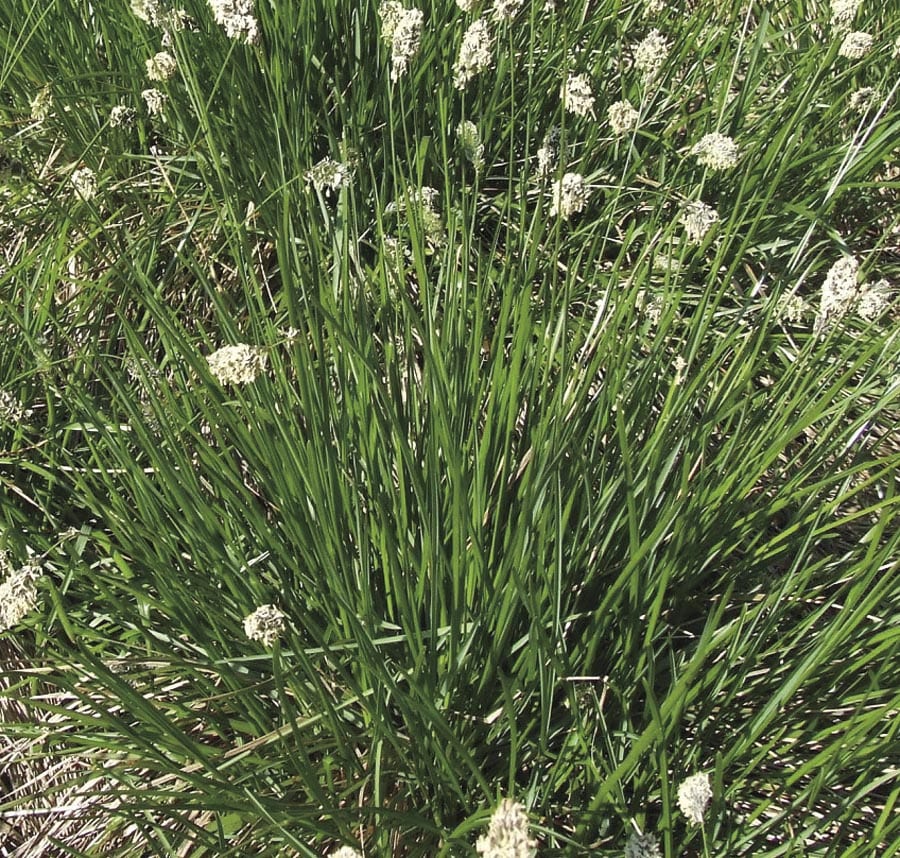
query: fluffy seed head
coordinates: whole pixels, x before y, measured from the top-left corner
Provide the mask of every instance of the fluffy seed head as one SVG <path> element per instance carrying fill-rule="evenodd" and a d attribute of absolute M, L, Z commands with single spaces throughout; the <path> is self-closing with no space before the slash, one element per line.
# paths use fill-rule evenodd
<path fill-rule="evenodd" d="M 174 75 L 177 66 L 175 58 L 168 51 L 161 51 L 146 61 L 146 69 L 148 78 L 153 81 L 166 81 Z"/>
<path fill-rule="evenodd" d="M 31 117 L 35 122 L 42 122 L 46 120 L 52 111 L 53 101 L 51 90 L 49 85 L 42 88 L 34 97 L 30 103 Z"/>
<path fill-rule="evenodd" d="M 285 614 L 273 604 L 267 604 L 261 606 L 244 618 L 243 624 L 245 633 L 250 640 L 261 641 L 265 647 L 271 647 L 284 631 L 285 627 Z"/>
<path fill-rule="evenodd" d="M 146 105 L 147 111 L 150 116 L 154 116 L 161 115 L 166 107 L 167 96 L 159 90 L 155 88 L 144 89 L 141 94 Z"/>
<path fill-rule="evenodd" d="M 698 200 L 686 203 L 682 208 L 679 220 L 684 227 L 690 241 L 696 243 L 700 243 L 714 224 L 720 219 L 717 210 Z"/>
<path fill-rule="evenodd" d="M 559 144 L 561 133 L 559 127 L 553 126 L 545 136 L 537 153 L 538 173 L 540 177 L 545 177 L 555 172 L 559 161 Z"/>
<path fill-rule="evenodd" d="M 891 286 L 888 280 L 882 279 L 873 283 L 868 283 L 863 286 L 857 299 L 856 310 L 861 317 L 868 321 L 874 321 L 883 315 L 890 306 L 892 298 Z"/>
<path fill-rule="evenodd" d="M 662 858 L 658 843 L 654 835 L 648 834 L 640 834 L 632 832 L 626 844 L 624 854 L 625 858 Z"/>
<path fill-rule="evenodd" d="M 832 28 L 839 31 L 849 29 L 856 15 L 858 9 L 861 4 L 861 0 L 832 0 L 831 5 L 831 24 Z"/>
<path fill-rule="evenodd" d="M 43 573 L 40 566 L 32 564 L 27 564 L 17 570 L 10 572 L 0 586 L 0 632 L 6 631 L 19 623 L 25 616 L 36 608 L 38 603 L 38 596 L 36 583 Z M 8 559 L 4 557 L 3 567 L 8 567 Z"/>
<path fill-rule="evenodd" d="M 484 858 L 533 858 L 537 855 L 536 841 L 530 838 L 528 832 L 529 825 L 527 816 L 522 805 L 509 799 L 503 799 L 491 817 L 487 834 L 479 837 L 476 843 L 476 852 Z"/>
<path fill-rule="evenodd" d="M 549 216 L 559 216 L 564 219 L 568 219 L 572 215 L 583 211 L 587 204 L 589 194 L 582 175 L 574 172 L 570 172 L 563 175 L 561 179 L 554 182 L 552 188 L 552 202 Z"/>
<path fill-rule="evenodd" d="M 587 75 L 582 74 L 568 75 L 560 89 L 560 95 L 564 106 L 567 111 L 579 116 L 594 115 L 594 97 L 592 93 L 590 81 Z"/>
<path fill-rule="evenodd" d="M 265 368 L 266 364 L 266 354 L 262 349 L 245 344 L 236 344 L 222 347 L 207 357 L 207 361 L 210 372 L 220 384 L 225 385 L 229 384 L 238 385 L 252 383 Z"/>
<path fill-rule="evenodd" d="M 699 164 L 715 171 L 733 168 L 739 161 L 739 150 L 737 144 L 730 136 L 715 132 L 706 135 L 697 142 L 691 150 L 691 154 L 695 155 Z"/>
<path fill-rule="evenodd" d="M 851 112 L 859 114 L 863 114 L 876 105 L 880 98 L 880 93 L 873 87 L 867 86 L 856 89 L 850 96 L 848 103 L 848 107 Z"/>
<path fill-rule="evenodd" d="M 81 200 L 87 201 L 93 198 L 97 192 L 97 182 L 94 172 L 87 166 L 74 170 L 70 177 L 70 181 L 74 191 Z"/>
<path fill-rule="evenodd" d="M 838 52 L 841 57 L 852 60 L 860 59 L 870 51 L 874 43 L 874 39 L 870 34 L 863 32 L 849 32 L 844 37 L 842 41 Z"/>
<path fill-rule="evenodd" d="M 257 44 L 259 40 L 259 33 L 258 22 L 256 18 L 253 0 L 208 0 L 216 23 L 224 29 L 226 34 L 230 38 L 243 41 L 249 44 Z"/>
<path fill-rule="evenodd" d="M 312 185 L 317 191 L 324 192 L 326 196 L 352 184 L 354 171 L 352 165 L 342 163 L 330 157 L 325 157 L 306 172 L 305 177 L 308 185 Z"/>
<path fill-rule="evenodd" d="M 134 122 L 137 114 L 133 108 L 123 105 L 116 105 L 110 110 L 109 122 L 112 127 L 130 127 Z"/>
<path fill-rule="evenodd" d="M 493 13 L 496 20 L 501 21 L 508 21 L 512 19 L 517 15 L 525 0 L 494 0 L 493 9 Z"/>
<path fill-rule="evenodd" d="M 357 850 L 347 846 L 343 846 L 330 854 L 329 858 L 363 858 L 362 853 Z"/>
<path fill-rule="evenodd" d="M 493 64 L 492 45 L 492 37 L 487 20 L 482 18 L 473 22 L 467 29 L 464 35 L 457 61 L 454 66 L 454 86 L 458 89 L 464 89 L 471 80 L 479 73 L 489 68 Z"/>
<path fill-rule="evenodd" d="M 650 82 L 658 73 L 664 64 L 668 55 L 669 47 L 667 39 L 661 34 L 659 30 L 654 28 L 634 49 L 634 65 L 641 72 L 645 82 Z"/>
<path fill-rule="evenodd" d="M 479 131 L 475 123 L 469 120 L 463 120 L 456 126 L 456 135 L 465 157 L 478 171 L 484 168 L 484 148 Z"/>
<path fill-rule="evenodd" d="M 701 824 L 703 820 L 707 807 L 712 798 L 712 793 L 708 774 L 698 773 L 688 778 L 679 786 L 677 799 L 680 810 L 692 823 Z"/>
<path fill-rule="evenodd" d="M 161 16 L 161 12 L 159 0 L 131 0 L 131 7 L 133 14 L 141 20 L 153 26 L 158 26 Z"/>
<path fill-rule="evenodd" d="M 423 12 L 418 9 L 402 9 L 392 33 L 391 80 L 395 82 L 408 70 L 411 61 L 419 51 L 423 24 Z"/>
<path fill-rule="evenodd" d="M 639 113 L 628 100 L 622 100 L 614 103 L 609 106 L 607 114 L 609 123 L 614 135 L 621 136 L 628 133 L 636 128 L 639 120 Z"/>

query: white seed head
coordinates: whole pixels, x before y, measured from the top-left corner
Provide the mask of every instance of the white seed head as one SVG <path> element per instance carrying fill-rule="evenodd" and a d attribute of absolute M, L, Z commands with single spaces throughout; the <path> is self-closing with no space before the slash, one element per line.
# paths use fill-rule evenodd
<path fill-rule="evenodd" d="M 654 79 L 666 61 L 669 51 L 669 44 L 667 39 L 661 34 L 659 30 L 654 28 L 644 39 L 634 47 L 634 65 L 641 72 L 645 82 L 649 82 Z"/>
<path fill-rule="evenodd" d="M 863 32 L 849 32 L 844 37 L 839 48 L 838 52 L 841 57 L 852 60 L 860 59 L 870 51 L 874 43 L 874 39 L 870 34 Z"/>
<path fill-rule="evenodd" d="M 706 235 L 719 218 L 718 211 L 700 200 L 687 202 L 682 208 L 679 220 L 684 227 L 690 241 L 696 243 L 702 242 Z"/>
<path fill-rule="evenodd" d="M 38 92 L 30 102 L 31 118 L 36 122 L 43 122 L 48 118 L 52 110 L 53 104 L 53 100 L 50 86 L 46 85 Z"/>
<path fill-rule="evenodd" d="M 478 171 L 484 168 L 484 146 L 481 140 L 480 133 L 475 123 L 469 120 L 461 120 L 456 128 L 456 135 L 465 157 Z"/>
<path fill-rule="evenodd" d="M 856 302 L 856 311 L 864 319 L 868 321 L 874 321 L 879 318 L 889 309 L 892 299 L 892 292 L 891 285 L 888 280 L 882 279 L 873 283 L 866 283 L 861 289 Z"/>
<path fill-rule="evenodd" d="M 493 9 L 493 13 L 496 20 L 501 21 L 507 21 L 511 20 L 516 16 L 523 5 L 524 0 L 494 0 Z"/>
<path fill-rule="evenodd" d="M 146 106 L 148 114 L 152 116 L 162 115 L 167 101 L 167 96 L 159 90 L 155 88 L 150 88 L 143 91 L 141 94 Z"/>
<path fill-rule="evenodd" d="M 325 157 L 306 172 L 305 177 L 307 183 L 328 196 L 344 187 L 348 187 L 352 184 L 354 173 L 353 165 L 340 162 L 330 157 Z"/>
<path fill-rule="evenodd" d="M 832 28 L 838 31 L 849 29 L 855 17 L 862 0 L 832 0 L 831 5 L 831 24 Z"/>
<path fill-rule="evenodd" d="M 19 623 L 25 616 L 36 608 L 38 604 L 38 596 L 36 583 L 43 573 L 40 566 L 32 564 L 27 564 L 17 570 L 10 572 L 7 577 L 0 585 L 0 632 L 6 631 Z M 8 561 L 5 557 L 3 566 L 8 568 Z"/>
<path fill-rule="evenodd" d="M 677 799 L 680 810 L 692 823 L 701 824 L 703 820 L 707 807 L 712 798 L 712 792 L 709 780 L 709 774 L 699 773 L 688 778 L 679 786 Z"/>
<path fill-rule="evenodd" d="M 639 834 L 633 831 L 626 842 L 624 854 L 624 858 L 662 858 L 657 839 L 652 834 Z"/>
<path fill-rule="evenodd" d="M 111 127 L 117 127 L 126 128 L 132 126 L 136 117 L 136 113 L 133 108 L 123 105 L 116 105 L 110 110 L 109 121 Z"/>
<path fill-rule="evenodd" d="M 589 195 L 582 174 L 570 172 L 563 175 L 561 179 L 554 182 L 552 188 L 552 202 L 549 216 L 558 216 L 564 219 L 568 219 L 574 214 L 581 212 L 586 207 Z"/>
<path fill-rule="evenodd" d="M 146 61 L 146 70 L 148 78 L 153 81 L 164 81 L 170 79 L 175 73 L 177 66 L 176 61 L 173 55 L 166 51 L 161 51 Z"/>
<path fill-rule="evenodd" d="M 420 9 L 403 9 L 393 29 L 391 47 L 392 51 L 391 62 L 391 80 L 395 82 L 408 70 L 410 62 L 418 52 L 420 47 L 424 16 Z"/>
<path fill-rule="evenodd" d="M 229 38 L 243 41 L 249 44 L 257 44 L 260 36 L 258 22 L 256 18 L 253 0 L 208 0 L 216 23 L 223 28 Z"/>
<path fill-rule="evenodd" d="M 731 137 L 717 132 L 713 132 L 702 137 L 691 150 L 691 154 L 695 155 L 699 164 L 715 171 L 724 170 L 732 168 L 739 162 L 739 148 Z"/>
<path fill-rule="evenodd" d="M 87 201 L 93 198 L 97 192 L 97 182 L 94 172 L 87 166 L 74 170 L 70 177 L 70 182 L 76 195 L 83 201 Z"/>
<path fill-rule="evenodd" d="M 473 22 L 467 29 L 463 37 L 458 58 L 454 66 L 454 86 L 458 89 L 464 89 L 471 80 L 479 73 L 491 67 L 493 63 L 493 40 L 487 20 L 482 18 Z"/>
<path fill-rule="evenodd" d="M 484 858 L 533 858 L 537 855 L 536 841 L 529 837 L 529 824 L 527 815 L 522 805 L 509 799 L 504 799 L 493 813 L 489 825 L 487 834 L 479 837 L 476 843 L 476 852 Z"/>
<path fill-rule="evenodd" d="M 261 641 L 265 647 L 271 647 L 283 633 L 285 629 L 285 614 L 273 604 L 267 604 L 261 606 L 244 618 L 243 624 L 245 633 L 250 640 Z"/>
<path fill-rule="evenodd" d="M 639 119 L 639 113 L 628 100 L 622 100 L 614 103 L 609 106 L 607 113 L 609 123 L 614 135 L 619 136 L 624 135 L 633 130 L 637 127 Z"/>
<path fill-rule="evenodd" d="M 567 111 L 579 116 L 594 115 L 594 97 L 588 76 L 583 74 L 568 75 L 560 89 L 560 95 L 564 106 Z"/>
<path fill-rule="evenodd" d="M 266 354 L 262 349 L 245 344 L 238 344 L 222 347 L 207 357 L 209 371 L 220 384 L 242 385 L 252 383 L 265 368 L 266 364 Z"/>

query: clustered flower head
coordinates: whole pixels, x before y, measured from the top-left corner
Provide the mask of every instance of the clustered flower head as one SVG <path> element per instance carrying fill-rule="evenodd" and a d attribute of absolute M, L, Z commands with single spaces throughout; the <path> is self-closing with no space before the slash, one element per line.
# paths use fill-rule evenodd
<path fill-rule="evenodd" d="M 876 282 L 864 284 L 857 299 L 856 310 L 861 317 L 868 321 L 873 321 L 885 313 L 891 304 L 892 296 L 891 284 L 885 278 Z"/>
<path fill-rule="evenodd" d="M 635 129 L 639 120 L 639 113 L 628 100 L 621 100 L 610 105 L 607 112 L 609 123 L 613 132 L 617 136 L 621 136 Z"/>
<path fill-rule="evenodd" d="M 130 127 L 134 122 L 137 114 L 133 108 L 123 105 L 116 105 L 110 110 L 109 120 L 111 127 Z"/>
<path fill-rule="evenodd" d="M 484 168 L 484 148 L 479 131 L 475 123 L 469 120 L 461 120 L 456 128 L 456 135 L 465 157 L 478 171 Z"/>
<path fill-rule="evenodd" d="M 32 410 L 25 407 L 17 395 L 7 390 L 0 388 L 0 421 L 12 424 L 17 424 L 32 414 Z"/>
<path fill-rule="evenodd" d="M 568 75 L 561 87 L 560 94 L 565 109 L 569 112 L 579 116 L 593 115 L 594 109 L 594 98 L 588 76 L 583 74 Z"/>
<path fill-rule="evenodd" d="M 435 188 L 424 186 L 419 189 L 410 185 L 406 190 L 406 198 L 402 198 L 389 204 L 385 210 L 386 213 L 392 213 L 406 211 L 406 199 L 419 215 L 426 240 L 433 247 L 441 247 L 447 239 L 443 221 L 439 207 L 439 193 Z"/>
<path fill-rule="evenodd" d="M 528 818 L 522 805 L 510 799 L 503 799 L 492 815 L 487 833 L 477 839 L 476 848 L 477 853 L 485 858 L 533 858 L 537 855 L 536 841 L 529 837 L 529 827 Z"/>
<path fill-rule="evenodd" d="M 220 384 L 225 385 L 229 384 L 240 385 L 251 383 L 265 370 L 266 362 L 266 354 L 262 349 L 245 344 L 236 344 L 222 347 L 207 357 L 207 361 L 210 372 Z"/>
<path fill-rule="evenodd" d="M 795 324 L 800 321 L 809 308 L 807 304 L 801 296 L 795 293 L 786 293 L 779 298 L 775 307 L 775 312 L 776 318 L 780 321 Z"/>
<path fill-rule="evenodd" d="M 161 51 L 146 61 L 146 71 L 149 79 L 155 81 L 164 81 L 170 79 L 175 73 L 177 65 L 174 56 L 166 51 Z"/>
<path fill-rule="evenodd" d="M 816 330 L 821 331 L 831 323 L 847 314 L 853 306 L 856 300 L 858 292 L 858 262 L 853 256 L 846 256 L 834 263 L 827 273 L 821 289 L 820 304 L 816 324 Z"/>
<path fill-rule="evenodd" d="M 719 221 L 719 215 L 716 209 L 699 200 L 687 202 L 682 208 L 680 216 L 680 222 L 684 227 L 690 241 L 697 243 L 701 242 L 714 224 Z"/>
<path fill-rule="evenodd" d="M 639 834 L 633 831 L 625 845 L 624 858 L 662 858 L 657 840 L 652 834 Z"/>
<path fill-rule="evenodd" d="M 691 154 L 695 155 L 699 164 L 715 171 L 733 168 L 739 161 L 739 148 L 732 138 L 718 132 L 713 132 L 702 137 L 691 150 Z"/>
<path fill-rule="evenodd" d="M 682 812 L 692 823 L 701 824 L 703 820 L 707 807 L 712 798 L 712 792 L 709 780 L 709 775 L 705 773 L 698 773 L 688 778 L 679 786 L 677 798 L 679 807 Z"/>
<path fill-rule="evenodd" d="M 31 117 L 35 122 L 43 122 L 48 118 L 52 110 L 53 100 L 51 90 L 49 85 L 42 88 L 34 97 L 30 103 Z"/>
<path fill-rule="evenodd" d="M 363 858 L 362 853 L 351 847 L 343 846 L 329 854 L 329 858 Z"/>
<path fill-rule="evenodd" d="M 258 22 L 256 18 L 253 0 L 209 0 L 216 23 L 224 29 L 227 36 L 232 39 L 241 40 L 249 44 L 257 44 L 259 40 L 259 31 Z"/>
<path fill-rule="evenodd" d="M 153 26 L 158 26 L 162 15 L 159 0 L 131 0 L 131 7 L 133 14 L 141 20 Z"/>
<path fill-rule="evenodd" d="M 832 28 L 839 31 L 849 29 L 856 15 L 858 9 L 861 4 L 861 0 L 832 0 L 831 5 L 831 24 Z"/>
<path fill-rule="evenodd" d="M 4 551 L 0 559 L 0 567 L 7 572 L 6 578 L 0 585 L 0 632 L 6 631 L 18 624 L 25 616 L 38 606 L 38 596 L 36 584 L 42 574 L 41 566 L 29 563 L 18 569 L 12 569 L 7 555 Z"/>
<path fill-rule="evenodd" d="M 544 177 L 548 176 L 556 170 L 559 159 L 559 144 L 561 133 L 559 127 L 553 126 L 546 134 L 537 153 L 538 171 L 539 176 Z"/>
<path fill-rule="evenodd" d="M 141 94 L 146 106 L 148 114 L 151 116 L 161 115 L 166 107 L 167 96 L 159 90 L 155 88 L 150 88 L 143 91 Z"/>
<path fill-rule="evenodd" d="M 458 89 L 464 89 L 475 76 L 490 67 L 493 63 L 492 44 L 492 37 L 487 19 L 481 18 L 472 23 L 465 32 L 457 61 L 454 65 L 454 86 Z"/>
<path fill-rule="evenodd" d="M 354 171 L 352 164 L 346 164 L 329 157 L 325 157 L 307 171 L 305 177 L 307 183 L 312 185 L 315 189 L 328 195 L 352 184 Z"/>
<path fill-rule="evenodd" d="M 634 65 L 641 73 L 644 80 L 647 84 L 654 79 L 664 64 L 668 56 L 669 46 L 667 39 L 661 34 L 659 30 L 654 28 L 642 41 L 635 46 L 634 53 Z"/>
<path fill-rule="evenodd" d="M 868 86 L 857 88 L 851 95 L 848 102 L 848 109 L 854 113 L 863 114 L 875 105 L 880 98 L 880 94 L 876 88 Z"/>
<path fill-rule="evenodd" d="M 563 175 L 561 179 L 554 182 L 552 188 L 552 203 L 550 211 L 551 216 L 559 216 L 566 220 L 572 215 L 583 211 L 587 204 L 589 195 L 582 174 L 570 172 Z"/>
<path fill-rule="evenodd" d="M 477 0 L 456 0 L 456 4 L 461 11 L 468 13 L 472 11 L 475 7 L 477 3 Z"/>
<path fill-rule="evenodd" d="M 391 48 L 391 80 L 396 81 L 408 69 L 409 64 L 420 48 L 423 23 L 423 12 L 415 8 L 406 9 L 399 0 L 384 0 L 377 9 L 382 24 L 381 37 L 383 42 Z"/>
<path fill-rule="evenodd" d="M 493 13 L 496 20 L 501 21 L 509 21 L 517 15 L 525 0 L 494 0 L 493 9 Z"/>
<path fill-rule="evenodd" d="M 93 198 L 97 192 L 97 182 L 94 172 L 88 167 L 82 167 L 73 171 L 70 177 L 70 182 L 76 195 L 83 201 L 87 201 Z"/>
<path fill-rule="evenodd" d="M 870 51 L 874 43 L 874 39 L 870 34 L 863 32 L 849 32 L 844 37 L 839 48 L 838 52 L 841 57 L 852 60 L 860 59 Z"/>
<path fill-rule="evenodd" d="M 273 604 L 266 604 L 261 606 L 244 618 L 243 625 L 245 633 L 250 640 L 261 641 L 265 647 L 271 647 L 283 633 L 285 629 L 285 614 Z"/>

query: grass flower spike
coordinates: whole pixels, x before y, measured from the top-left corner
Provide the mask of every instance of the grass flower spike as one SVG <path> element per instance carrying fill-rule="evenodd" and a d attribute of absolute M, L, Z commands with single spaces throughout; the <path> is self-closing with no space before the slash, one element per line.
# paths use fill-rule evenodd
<path fill-rule="evenodd" d="M 849 32 L 843 39 L 838 52 L 841 57 L 852 60 L 862 59 L 871 49 L 874 43 L 874 39 L 870 34 L 863 32 Z"/>
<path fill-rule="evenodd" d="M 38 596 L 36 583 L 42 574 L 42 568 L 36 565 L 28 564 L 15 571 L 10 571 L 0 586 L 0 632 L 6 631 L 20 623 L 23 618 L 38 606 Z M 3 566 L 8 566 L 8 561 L 3 557 Z"/>
<path fill-rule="evenodd" d="M 49 85 L 43 87 L 35 96 L 30 103 L 31 113 L 31 118 L 36 122 L 44 122 L 49 116 L 52 110 L 53 104 L 53 99 Z"/>
<path fill-rule="evenodd" d="M 654 28 L 634 49 L 634 66 L 641 72 L 645 84 L 651 82 L 658 74 L 664 65 L 669 53 L 669 43 L 659 30 Z"/>
<path fill-rule="evenodd" d="M 266 364 L 266 355 L 261 349 L 245 344 L 239 344 L 222 347 L 208 357 L 207 361 L 210 372 L 221 385 L 242 385 L 252 383 L 265 368 Z"/>
<path fill-rule="evenodd" d="M 533 858 L 537 854 L 536 841 L 529 837 L 529 824 L 527 815 L 522 805 L 509 799 L 504 799 L 493 813 L 489 825 L 488 832 L 477 840 L 476 852 L 484 858 Z"/>
<path fill-rule="evenodd" d="M 469 26 L 464 35 L 457 61 L 454 66 L 454 86 L 458 89 L 464 89 L 475 76 L 490 67 L 493 63 L 492 44 L 492 38 L 487 20 L 482 18 L 475 21 Z"/>
<path fill-rule="evenodd" d="M 391 51 L 391 80 L 395 82 L 408 70 L 411 61 L 419 51 L 423 25 L 423 14 L 421 10 L 414 8 L 403 10 L 398 19 L 392 33 Z"/>
<path fill-rule="evenodd" d="M 170 79 L 175 73 L 177 65 L 174 57 L 167 51 L 157 52 L 151 59 L 146 60 L 146 65 L 147 77 L 153 81 L 164 81 Z"/>
<path fill-rule="evenodd" d="M 614 135 L 619 136 L 623 136 L 636 128 L 639 120 L 639 113 L 630 102 L 623 100 L 611 104 L 607 113 L 609 123 Z"/>
<path fill-rule="evenodd" d="M 624 858 L 662 858 L 658 842 L 655 836 L 648 834 L 639 834 L 633 831 L 627 840 L 624 852 Z"/>
<path fill-rule="evenodd" d="M 569 112 L 578 116 L 594 115 L 594 100 L 588 75 L 578 74 L 568 76 L 561 87 L 560 94 L 565 109 Z"/>
<path fill-rule="evenodd" d="M 686 779 L 679 787 L 677 797 L 679 807 L 682 813 L 694 824 L 702 824 L 708 804 L 713 797 L 708 774 L 698 773 Z"/>
<path fill-rule="evenodd" d="M 683 206 L 680 217 L 680 222 L 684 227 L 690 241 L 696 243 L 702 242 L 709 230 L 719 219 L 718 211 L 701 201 L 691 201 Z"/>
<path fill-rule="evenodd" d="M 94 172 L 88 166 L 74 170 L 70 177 L 71 184 L 76 195 L 83 201 L 88 201 L 95 197 L 97 190 L 97 182 Z"/>
<path fill-rule="evenodd" d="M 551 216 L 558 216 L 565 220 L 569 219 L 572 215 L 583 211 L 587 204 L 589 194 L 582 175 L 570 171 L 552 185 L 552 202 L 550 212 Z"/>
<path fill-rule="evenodd" d="M 265 604 L 258 608 L 244 619 L 243 624 L 245 633 L 250 640 L 261 642 L 266 647 L 271 647 L 283 633 L 285 629 L 285 614 L 273 604 Z"/>
<path fill-rule="evenodd" d="M 733 138 L 717 132 L 704 135 L 692 148 L 691 153 L 696 157 L 698 164 L 714 171 L 722 171 L 730 169 L 737 165 L 739 158 L 739 149 Z"/>
<path fill-rule="evenodd" d="M 456 128 L 456 135 L 465 157 L 478 171 L 484 168 L 484 148 L 479 131 L 475 123 L 469 120 L 461 120 Z"/>
<path fill-rule="evenodd" d="M 215 21 L 218 25 L 222 27 L 229 38 L 243 41 L 249 44 L 256 44 L 259 40 L 259 30 L 253 0 L 209 0 Z"/>

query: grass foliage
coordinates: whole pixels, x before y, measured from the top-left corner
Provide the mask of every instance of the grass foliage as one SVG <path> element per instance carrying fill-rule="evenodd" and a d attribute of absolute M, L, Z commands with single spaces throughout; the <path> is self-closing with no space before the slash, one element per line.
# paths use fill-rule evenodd
<path fill-rule="evenodd" d="M 897 736 L 900 706 L 897 435 L 900 350 L 894 293 L 873 312 L 823 319 L 820 293 L 830 267 L 847 255 L 859 261 L 859 284 L 900 278 L 896 2 L 863 3 L 851 26 L 875 37 L 865 57 L 846 60 L 824 1 L 654 4 L 614 0 L 525 4 L 512 22 L 496 22 L 484 2 L 466 14 L 450 0 L 425 1 L 421 49 L 395 83 L 374 0 L 257 0 L 258 45 L 228 38 L 203 0 L 184 0 L 193 25 L 169 34 L 177 75 L 154 85 L 144 71 L 164 37 L 120 0 L 5 0 L 0 7 L 0 254 L 0 387 L 9 395 L 0 414 L 0 539 L 8 568 L 39 562 L 38 605 L 1 637 L 0 834 L 14 855 L 322 855 L 345 844 L 375 856 L 473 856 L 475 840 L 503 795 L 526 806 L 541 855 L 622 855 L 630 831 L 653 832 L 664 855 L 894 855 L 899 847 Z M 482 12 L 492 20 L 494 65 L 457 90 L 452 73 L 465 28 Z M 218 384 L 205 357 L 236 342 L 264 349 L 267 368 L 249 385 Z M 715 796 L 701 826 L 678 811 L 677 785 L 694 772 L 709 772 Z M 733 136 L 741 155 L 732 170 L 703 169 L 690 149 L 711 131 Z M 287 628 L 272 648 L 247 638 L 242 620 L 264 603 L 283 610 Z M 590 192 L 583 212 L 551 216 L 555 180 L 581 173 Z M 633 68 L 634 47 L 656 26 L 671 46 L 655 79 Z M 567 74 L 587 74 L 596 97 L 593 116 L 564 111 L 559 90 Z M 700 241 L 689 241 L 678 213 L 692 199 L 714 206 L 720 219 Z M 354 179 L 330 194 L 306 176 L 325 156 L 347 165 Z M 475 123 L 484 145 L 483 167 L 468 161 L 455 131 L 461 119 Z M 636 130 L 615 136 L 606 109 L 626 98 L 641 114 Z M 98 193 L 87 201 L 72 192 L 72 171 L 93 170 Z M 555 127 L 559 157 L 543 177 L 536 158 Z M 149 116 L 141 92 L 156 85 L 168 98 L 163 116 Z M 133 125 L 111 126 L 114 105 L 135 109 Z M 31 101 L 47 86 L 50 103 L 43 119 Z"/>

